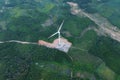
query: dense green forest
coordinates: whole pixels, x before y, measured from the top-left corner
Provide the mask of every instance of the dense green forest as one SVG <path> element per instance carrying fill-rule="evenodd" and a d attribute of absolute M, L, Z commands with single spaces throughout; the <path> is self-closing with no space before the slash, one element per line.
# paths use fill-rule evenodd
<path fill-rule="evenodd" d="M 66 4 L 67 0 L 34 0 L 0 0 L 0 41 L 15 40 L 27 41 L 34 42 L 38 43 L 38 40 L 43 40 L 51 42 L 58 37 L 56 36 L 50 39 L 48 39 L 48 35 L 49 36 L 57 30 L 62 20 L 66 20 L 62 28 L 61 33 L 62 36 L 72 43 L 72 47 L 70 49 L 68 53 L 66 53 L 59 51 L 55 49 L 46 48 L 46 47 L 38 45 L 32 45 L 27 44 L 25 45 L 17 43 L 4 43 L 0 44 L 0 80 L 119 80 L 120 78 L 120 68 L 119 70 L 120 65 L 119 60 L 120 62 L 120 52 L 119 54 L 120 47 L 120 43 L 111 39 L 110 37 L 104 36 L 97 35 L 97 34 L 93 29 L 86 31 L 86 29 L 91 28 L 93 26 L 97 27 L 95 23 L 85 17 L 79 17 L 71 14 L 70 11 L 70 7 Z M 101 2 L 97 3 L 96 0 L 68 0 L 69 1 L 77 2 L 81 8 L 90 13 L 94 13 L 98 12 L 105 17 L 106 17 L 111 20 L 110 17 L 114 15 L 116 16 L 120 14 L 118 12 L 117 15 L 111 13 L 112 15 L 109 14 L 110 16 L 106 16 L 107 12 L 106 14 L 102 14 L 102 10 L 98 11 L 97 8 L 99 7 L 93 7 L 93 3 L 101 4 L 102 3 L 106 3 L 109 1 L 107 0 L 101 0 Z M 48 25 L 45 24 L 48 19 L 52 22 Z M 118 22 L 114 23 L 114 21 L 110 21 L 115 25 L 119 25 Z M 5 4 L 5 1 L 9 1 L 7 2 Z M 115 18 L 116 17 L 112 17 L 112 19 Z"/>

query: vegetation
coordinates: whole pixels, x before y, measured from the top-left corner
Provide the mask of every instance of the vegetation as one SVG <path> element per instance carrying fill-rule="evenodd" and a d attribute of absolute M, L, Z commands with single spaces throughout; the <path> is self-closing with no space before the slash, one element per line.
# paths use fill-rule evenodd
<path fill-rule="evenodd" d="M 8 43 L 0 44 L 0 80 L 43 80 L 41 79 L 48 80 L 89 80 L 93 79 L 100 80 L 100 79 L 105 80 L 119 80 L 120 78 L 120 71 L 119 69 L 120 65 L 119 61 L 120 61 L 119 57 L 120 57 L 119 51 L 120 49 L 120 44 L 117 42 L 109 38 L 101 36 L 98 36 L 96 32 L 92 30 L 90 30 L 84 31 L 89 28 L 96 25 L 92 22 L 92 21 L 85 17 L 77 18 L 79 17 L 72 15 L 69 11 L 69 7 L 64 3 L 63 5 L 62 1 L 67 1 L 65 0 L 58 1 L 54 0 L 44 0 L 46 1 L 38 0 L 10 0 L 10 4 L 6 5 L 5 5 L 3 0 L 0 1 L 0 7 L 5 6 L 3 13 L 0 13 L 0 41 L 15 40 L 20 40 L 25 41 L 36 42 L 41 39 L 47 41 L 52 42 L 56 37 L 49 39 L 47 39 L 48 36 L 58 29 L 58 27 L 64 18 L 65 22 L 62 28 L 61 33 L 63 37 L 68 39 L 68 41 L 72 42 L 72 47 L 71 47 L 69 52 L 67 53 L 62 52 L 55 49 L 52 49 L 48 48 L 38 45 L 26 45 L 15 43 Z M 73 0 L 77 2 L 79 1 L 79 4 L 84 4 L 80 6 L 83 8 L 86 8 L 91 11 L 90 9 L 92 9 L 89 4 L 93 1 L 91 0 Z M 49 26 L 42 26 L 41 24 L 46 23 L 44 22 L 49 19 L 54 23 Z M 69 36 L 63 32 L 67 32 L 71 35 Z M 92 12 L 95 12 L 94 8 Z M 100 1 L 104 1 L 106 0 L 102 0 Z"/>
<path fill-rule="evenodd" d="M 98 67 L 97 72 L 101 77 L 102 75 L 104 79 L 107 80 L 115 80 L 115 74 L 112 70 L 107 67 L 106 66 L 104 62 L 103 64 L 102 64 Z"/>
<path fill-rule="evenodd" d="M 119 74 L 120 74 L 119 71 L 120 73 L 119 69 L 120 65 L 119 62 L 120 58 L 119 57 L 120 55 L 118 50 L 120 49 L 120 46 L 118 42 L 112 40 L 112 39 L 105 37 L 98 37 L 97 41 L 95 42 L 93 47 L 91 47 L 91 49 L 89 51 L 90 53 L 95 55 L 96 56 L 100 57 L 102 60 L 103 58 L 103 60 L 106 64 L 107 65 L 114 71 Z"/>

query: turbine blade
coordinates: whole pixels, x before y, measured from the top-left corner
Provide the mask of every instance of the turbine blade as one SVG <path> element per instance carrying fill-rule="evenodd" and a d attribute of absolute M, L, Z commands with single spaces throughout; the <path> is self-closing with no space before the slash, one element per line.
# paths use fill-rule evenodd
<path fill-rule="evenodd" d="M 49 37 L 47 38 L 50 38 L 56 35 L 58 32 L 57 32 L 53 34 Z"/>
<path fill-rule="evenodd" d="M 58 30 L 59 31 L 60 31 L 63 25 L 64 21 L 65 20 L 63 20 Z"/>

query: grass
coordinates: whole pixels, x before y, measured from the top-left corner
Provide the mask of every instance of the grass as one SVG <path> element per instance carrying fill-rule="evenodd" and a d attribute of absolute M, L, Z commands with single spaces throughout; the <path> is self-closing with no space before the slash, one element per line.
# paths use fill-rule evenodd
<path fill-rule="evenodd" d="M 118 50 L 120 49 L 120 46 L 118 42 L 113 40 L 109 38 L 103 37 L 98 37 L 97 41 L 94 43 L 93 47 L 91 47 L 90 51 L 89 49 L 89 53 L 90 53 L 101 58 L 106 64 L 106 65 L 112 69 L 112 70 L 118 74 L 120 74 L 119 71 L 120 63 L 119 65 L 120 57 L 119 59 L 120 55 Z"/>
<path fill-rule="evenodd" d="M 40 1 L 41 6 L 38 7 L 37 10 L 46 14 L 47 14 L 56 6 L 55 3 L 49 2 L 51 1 L 45 0 L 47 1 Z"/>
<path fill-rule="evenodd" d="M 65 21 L 64 26 L 66 27 L 63 27 L 63 30 L 67 30 L 74 36 L 79 36 L 82 31 L 86 28 L 90 26 L 89 25 L 93 24 L 91 25 L 95 24 L 87 18 L 79 18 L 76 16 L 70 15 L 70 17 L 68 17 Z"/>
<path fill-rule="evenodd" d="M 76 39 L 75 40 L 73 44 L 73 46 L 75 46 L 82 49 L 86 50 L 90 50 L 89 49 L 92 45 L 96 39 L 97 35 L 93 30 L 91 30 L 87 32 L 80 38 Z"/>
<path fill-rule="evenodd" d="M 102 61 L 98 58 L 96 58 L 96 57 L 85 52 L 83 53 L 80 52 L 82 51 L 77 51 L 79 52 L 75 51 L 74 52 L 70 51 L 72 52 L 68 55 L 72 56 L 73 60 L 73 69 L 75 72 L 78 71 L 82 72 L 86 71 L 91 73 L 95 73 L 94 72 L 96 68 L 101 62 Z"/>
<path fill-rule="evenodd" d="M 45 13 L 51 12 L 49 11 L 52 10 L 55 6 L 55 4 L 49 3 L 50 4 L 46 4 L 46 5 L 41 11 Z"/>
<path fill-rule="evenodd" d="M 25 15 L 26 15 L 26 10 L 25 9 L 21 9 L 18 7 L 16 7 L 12 9 L 10 13 L 11 13 L 12 16 L 17 18 L 18 17 Z"/>
<path fill-rule="evenodd" d="M 97 71 L 98 75 L 102 76 L 105 80 L 115 80 L 115 74 L 116 76 L 115 72 L 114 72 L 109 68 L 104 64 L 106 63 L 102 63 L 98 68 Z"/>

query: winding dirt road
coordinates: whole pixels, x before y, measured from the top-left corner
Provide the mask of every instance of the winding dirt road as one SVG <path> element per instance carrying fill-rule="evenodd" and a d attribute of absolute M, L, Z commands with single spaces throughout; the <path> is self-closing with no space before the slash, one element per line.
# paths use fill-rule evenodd
<path fill-rule="evenodd" d="M 80 15 L 87 17 L 91 20 L 96 24 L 98 25 L 98 26 L 97 30 L 93 29 L 99 33 L 103 33 L 102 36 L 104 34 L 112 38 L 113 39 L 118 41 L 119 43 L 120 41 L 120 30 L 115 26 L 110 23 L 107 19 L 103 17 L 98 14 L 90 14 L 86 12 L 85 12 L 80 8 L 79 8 L 77 3 L 69 2 L 66 3 L 69 4 L 71 7 L 71 12 L 72 14 L 78 16 L 82 16 Z"/>

